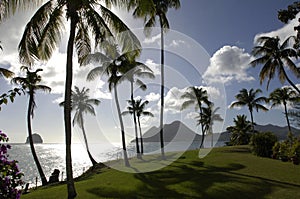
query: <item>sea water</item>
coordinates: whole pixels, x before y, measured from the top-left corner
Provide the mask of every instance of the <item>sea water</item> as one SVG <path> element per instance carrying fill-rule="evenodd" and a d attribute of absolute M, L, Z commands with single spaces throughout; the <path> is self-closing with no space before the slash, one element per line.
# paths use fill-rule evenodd
<path fill-rule="evenodd" d="M 60 175 L 59 180 L 65 180 L 66 176 L 65 169 L 65 144 L 35 144 L 35 149 L 39 160 L 42 166 L 45 175 L 48 180 L 51 175 L 55 168 L 60 170 Z M 9 155 L 9 159 L 18 161 L 19 168 L 24 175 L 23 180 L 26 183 L 30 183 L 30 187 L 33 187 L 37 185 L 41 185 L 41 180 L 32 156 L 29 144 L 11 144 L 12 148 L 8 151 Z M 97 162 L 106 162 L 110 160 L 121 159 L 123 154 L 119 143 L 110 144 L 112 143 L 102 143 L 100 144 L 90 144 L 90 150 Z M 80 143 L 76 144 L 72 144 L 72 156 L 73 176 L 78 177 L 90 167 L 92 166 L 88 156 L 84 145 Z M 199 148 L 200 142 L 189 143 L 178 142 L 174 143 L 165 143 L 165 152 L 176 151 L 182 151 Z M 160 152 L 160 143 L 144 143 L 144 154 L 146 155 Z M 132 157 L 136 155 L 135 150 L 135 142 L 128 144 L 127 148 L 128 156 Z M 221 142 L 217 142 L 214 147 L 225 145 Z M 204 143 L 204 147 L 210 147 L 210 141 Z"/>

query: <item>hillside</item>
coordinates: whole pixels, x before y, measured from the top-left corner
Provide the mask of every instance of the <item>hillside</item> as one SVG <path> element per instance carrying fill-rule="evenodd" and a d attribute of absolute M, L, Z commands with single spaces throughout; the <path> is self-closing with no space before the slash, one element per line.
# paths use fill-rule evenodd
<path fill-rule="evenodd" d="M 201 140 L 201 136 L 197 134 L 183 123 L 179 121 L 175 121 L 170 124 L 165 124 L 164 127 L 164 141 L 167 142 L 181 142 L 193 140 L 197 141 Z M 160 140 L 159 128 L 157 127 L 151 127 L 143 136 L 143 141 L 146 142 L 159 142 Z"/>
<path fill-rule="evenodd" d="M 180 142 L 189 141 L 194 139 L 194 141 L 200 141 L 201 139 L 201 135 L 197 134 L 183 123 L 179 121 L 175 121 L 170 124 L 165 124 L 164 127 L 164 141 L 167 142 Z M 283 127 L 270 124 L 267 125 L 257 125 L 256 124 L 255 129 L 260 132 L 273 132 L 278 138 L 278 140 L 282 140 L 286 139 L 288 130 L 287 126 Z M 144 133 L 143 137 L 143 141 L 146 142 L 160 142 L 159 128 L 154 126 L 148 130 Z M 219 137 L 219 141 L 225 142 L 230 140 L 230 133 L 227 131 L 221 133 Z M 300 136 L 300 130 L 293 127 L 292 126 L 292 131 L 295 136 Z M 216 136 L 214 137 L 217 137 L 217 133 Z"/>
<path fill-rule="evenodd" d="M 284 162 L 267 158 L 261 158 L 253 155 L 248 146 L 237 146 L 233 147 L 222 147 L 213 149 L 205 158 L 199 159 L 199 150 L 185 152 L 181 157 L 168 166 L 168 161 L 161 162 L 160 156 L 144 156 L 142 161 L 135 158 L 130 160 L 132 167 L 128 168 L 128 172 L 125 172 L 101 166 L 90 170 L 79 179 L 76 180 L 75 184 L 78 195 L 75 199 L 122 198 L 172 198 L 235 199 L 244 199 L 283 198 L 296 199 L 300 198 L 300 166 L 293 165 L 291 162 Z M 67 198 L 66 184 L 58 184 L 54 185 L 30 190 L 30 194 L 22 195 L 21 199 L 50 199 Z M 159 162 L 167 167 L 148 173 L 139 173 L 136 168 L 148 167 Z M 113 163 L 123 165 L 123 161 Z"/>

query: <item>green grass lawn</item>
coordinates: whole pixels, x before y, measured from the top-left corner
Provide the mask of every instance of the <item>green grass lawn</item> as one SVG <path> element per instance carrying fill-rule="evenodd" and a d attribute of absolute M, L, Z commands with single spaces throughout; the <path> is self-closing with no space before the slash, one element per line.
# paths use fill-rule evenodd
<path fill-rule="evenodd" d="M 76 190 L 80 199 L 95 198 L 203 198 L 207 199 L 212 198 L 232 199 L 234 198 L 243 199 L 247 198 L 251 199 L 268 198 L 284 198 L 293 199 L 300 198 L 300 166 L 293 165 L 291 162 L 283 162 L 266 158 L 257 157 L 250 153 L 248 146 L 239 146 L 237 147 L 225 147 L 213 149 L 209 155 L 201 159 L 198 158 L 199 151 L 189 151 L 183 154 L 177 161 L 162 169 L 155 171 L 144 173 L 128 173 L 108 168 L 96 169 L 91 173 L 87 174 L 76 181 Z M 67 198 L 66 184 L 40 188 L 28 194 L 22 196 L 22 198 L 39 199 L 56 198 L 54 199 Z M 154 163 L 156 157 L 145 157 L 144 161 L 133 159 L 131 162 L 133 168 L 127 170 L 131 172 L 135 171 L 149 160 Z"/>

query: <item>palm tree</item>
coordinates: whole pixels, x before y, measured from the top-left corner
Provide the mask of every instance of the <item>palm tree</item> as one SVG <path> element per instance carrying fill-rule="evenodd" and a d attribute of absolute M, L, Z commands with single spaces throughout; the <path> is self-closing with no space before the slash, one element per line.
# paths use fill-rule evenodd
<path fill-rule="evenodd" d="M 89 94 L 88 96 L 90 90 L 83 87 L 81 91 L 76 85 L 75 87 L 75 91 L 72 91 L 72 110 L 76 112 L 75 113 L 73 120 L 73 126 L 77 123 L 81 129 L 83 134 L 86 147 L 88 155 L 94 167 L 97 163 L 91 154 L 89 149 L 88 142 L 84 126 L 84 114 L 90 113 L 91 114 L 95 116 L 96 115 L 95 110 L 93 106 L 95 105 L 96 106 L 100 104 L 100 101 L 97 99 L 93 99 L 89 98 Z M 59 106 L 64 106 L 64 102 L 63 102 L 59 104 L 61 105 Z"/>
<path fill-rule="evenodd" d="M 289 120 L 287 106 L 287 102 L 295 102 L 298 98 L 296 93 L 292 88 L 288 87 L 283 87 L 285 88 L 278 88 L 276 89 L 269 95 L 269 99 L 272 103 L 271 108 L 283 104 L 284 108 L 284 112 L 286 119 L 289 131 L 290 132 L 291 132 L 291 128 Z"/>
<path fill-rule="evenodd" d="M 134 88 L 134 84 L 135 82 L 137 86 L 143 90 L 144 90 L 148 87 L 139 79 L 135 77 L 145 77 L 153 79 L 155 78 L 155 75 L 154 75 L 152 70 L 147 66 L 140 62 L 136 62 L 135 60 L 128 61 L 127 59 L 128 63 L 123 62 L 127 69 L 124 70 L 124 72 L 127 71 L 122 77 L 120 80 L 122 81 L 122 79 L 127 79 L 130 83 L 131 100 L 130 101 L 134 103 L 134 94 L 133 96 Z M 137 157 L 140 158 L 140 154 L 141 154 L 139 149 L 138 138 L 137 125 L 136 110 L 134 109 L 132 109 L 133 113 L 133 118 L 135 127 L 136 143 Z"/>
<path fill-rule="evenodd" d="M 146 105 L 150 102 L 146 100 L 143 103 L 141 100 L 137 100 L 136 103 L 135 107 L 136 109 L 137 116 L 139 128 L 141 144 L 141 151 L 142 155 L 144 152 L 143 143 L 143 139 L 141 125 L 140 120 L 141 116 L 147 116 L 154 117 L 154 115 L 149 111 L 145 111 L 145 109 Z"/>
<path fill-rule="evenodd" d="M 201 121 L 202 121 L 203 109 L 203 104 L 204 102 L 207 106 L 208 105 L 211 103 L 208 99 L 208 95 L 206 90 L 202 88 L 199 88 L 194 86 L 192 87 L 187 88 L 187 91 L 180 97 L 183 99 L 187 99 L 182 105 L 182 110 L 185 109 L 190 106 L 193 105 L 195 106 L 195 110 L 199 110 L 200 120 Z M 203 146 L 205 133 L 204 126 L 201 122 L 200 126 L 201 124 L 202 137 L 200 147 L 201 149 Z"/>
<path fill-rule="evenodd" d="M 26 77 L 14 77 L 12 80 L 13 83 L 18 84 L 22 86 L 23 90 L 26 90 L 28 95 L 29 95 L 29 99 L 27 115 L 27 120 L 28 134 L 31 151 L 36 165 L 41 178 L 42 184 L 43 186 L 47 184 L 47 180 L 45 176 L 40 163 L 38 159 L 37 155 L 35 151 L 32 135 L 32 131 L 31 120 L 33 118 L 34 114 L 34 110 L 36 106 L 35 97 L 36 91 L 41 90 L 41 91 L 50 92 L 51 90 L 48 86 L 37 84 L 41 82 L 41 76 L 37 74 L 40 71 L 42 71 L 42 69 L 38 69 L 34 72 L 29 71 L 28 67 L 22 67 L 27 71 L 26 73 Z"/>
<path fill-rule="evenodd" d="M 147 111 L 144 111 L 145 107 L 145 106 L 150 102 L 146 100 L 143 103 L 141 99 L 136 99 L 138 100 L 128 100 L 129 106 L 127 107 L 127 111 L 125 111 L 122 113 L 123 115 L 132 114 L 132 115 L 136 114 L 136 115 L 138 122 L 140 136 L 141 146 L 141 154 L 145 153 L 144 152 L 143 143 L 142 133 L 140 119 L 140 118 L 142 115 L 147 116 L 155 117 L 154 116 L 151 112 Z M 136 133 L 136 143 L 138 146 L 138 139 L 137 130 Z M 136 124 L 136 122 L 135 121 L 135 126 L 138 126 Z"/>
<path fill-rule="evenodd" d="M 145 27 L 146 33 L 150 34 L 151 27 L 155 26 L 156 21 L 156 17 L 158 17 L 160 25 L 161 45 L 161 100 L 160 121 L 160 132 L 161 150 L 162 158 L 165 159 L 164 145 L 163 132 L 163 124 L 164 102 L 164 33 L 170 28 L 169 23 L 167 17 L 167 13 L 169 8 L 173 8 L 177 9 L 180 8 L 180 0 L 129 0 L 128 7 L 129 9 L 132 8 L 134 9 L 133 15 L 136 17 L 143 18 L 145 23 Z"/>
<path fill-rule="evenodd" d="M 248 92 L 248 90 L 244 88 L 245 89 L 240 90 L 238 94 L 234 97 L 238 100 L 231 104 L 230 108 L 246 106 L 248 107 L 250 114 L 252 126 L 252 131 L 254 134 L 254 126 L 253 111 L 254 107 L 258 113 L 258 110 L 268 111 L 268 109 L 264 106 L 259 103 L 265 102 L 266 104 L 268 101 L 269 100 L 265 97 L 258 97 L 258 94 L 262 92 L 260 89 L 255 89 L 257 90 L 251 89 Z"/>
<path fill-rule="evenodd" d="M 211 147 L 213 147 L 213 126 L 215 121 L 223 122 L 223 119 L 220 114 L 217 114 L 217 111 L 221 108 L 219 107 L 218 107 L 214 109 L 214 106 L 212 102 L 209 106 L 201 108 L 203 112 L 201 116 L 197 116 L 198 120 L 198 125 L 203 125 L 204 127 L 204 132 L 207 132 L 207 134 L 211 134 L 212 138 L 211 139 Z"/>
<path fill-rule="evenodd" d="M 67 46 L 66 76 L 65 87 L 64 111 L 65 131 L 66 153 L 66 166 L 67 180 L 68 198 L 73 198 L 77 195 L 74 183 L 72 167 L 71 148 L 72 127 L 71 126 L 71 95 L 73 71 L 73 60 L 74 44 L 78 57 L 80 65 L 87 54 L 91 53 L 91 42 L 90 35 L 93 35 L 95 49 L 101 48 L 101 42 L 108 37 L 113 36 L 112 32 L 119 33 L 123 31 L 128 31 L 123 35 L 114 37 L 120 44 L 122 49 L 130 50 L 130 48 L 139 49 L 141 45 L 137 42 L 137 39 L 125 24 L 115 15 L 109 10 L 111 1 L 105 1 L 106 6 L 100 4 L 101 0 L 86 1 L 56 0 L 49 0 L 42 5 L 33 16 L 27 25 L 18 48 L 19 52 L 20 61 L 30 66 L 37 60 L 49 60 L 60 41 L 63 32 L 65 19 L 69 21 L 70 25 L 69 36 Z M 95 10 L 97 7 L 100 13 Z"/>
<path fill-rule="evenodd" d="M 263 64 L 262 68 L 259 75 L 261 84 L 266 79 L 268 79 L 267 84 L 267 89 L 269 86 L 270 80 L 274 78 L 274 77 L 277 72 L 279 80 L 283 83 L 287 80 L 292 87 L 299 93 L 300 91 L 297 87 L 291 80 L 288 76 L 285 70 L 285 65 L 290 70 L 298 77 L 300 76 L 300 71 L 296 65 L 291 58 L 298 58 L 297 51 L 292 47 L 290 47 L 290 40 L 295 38 L 294 36 L 288 37 L 281 45 L 279 37 L 269 37 L 263 36 L 265 37 L 261 37 L 257 40 L 260 45 L 253 48 L 252 53 L 255 56 L 262 56 L 254 60 L 250 64 L 254 67 L 258 65 Z"/>
<path fill-rule="evenodd" d="M 120 124 L 121 132 L 122 144 L 125 166 L 129 167 L 130 165 L 128 159 L 127 151 L 126 147 L 125 130 L 119 102 L 117 86 L 121 81 L 127 79 L 123 75 L 127 73 L 131 67 L 139 65 L 135 60 L 135 57 L 139 55 L 139 52 L 136 51 L 126 52 L 122 54 L 119 51 L 118 45 L 105 42 L 106 49 L 103 53 L 99 52 L 89 55 L 85 58 L 84 63 L 87 64 L 93 62 L 100 62 L 102 65 L 93 69 L 88 73 L 87 78 L 88 81 L 94 80 L 98 76 L 100 76 L 104 74 L 108 76 L 109 90 L 114 92 L 116 105 Z"/>
<path fill-rule="evenodd" d="M 249 133 L 252 129 L 252 125 L 250 121 L 248 121 L 246 116 L 244 115 L 237 115 L 237 116 L 236 120 L 234 117 L 234 126 L 228 126 L 226 130 L 230 132 L 231 132 L 231 134 L 230 143 L 234 145 L 241 145 L 248 144 L 250 139 L 250 137 Z"/>

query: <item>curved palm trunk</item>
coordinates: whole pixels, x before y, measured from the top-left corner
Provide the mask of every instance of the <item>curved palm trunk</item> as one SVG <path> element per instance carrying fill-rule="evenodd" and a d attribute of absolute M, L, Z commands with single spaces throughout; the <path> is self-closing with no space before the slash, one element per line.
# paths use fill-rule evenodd
<path fill-rule="evenodd" d="M 162 19 L 163 18 L 159 17 L 160 21 L 161 31 L 161 103 L 160 120 L 160 133 L 161 151 L 162 159 L 165 159 L 164 142 L 163 122 L 164 110 L 164 41 L 163 24 Z"/>
<path fill-rule="evenodd" d="M 250 113 L 251 120 L 252 128 L 252 132 L 254 135 L 254 125 L 253 112 L 251 109 L 249 109 Z"/>
<path fill-rule="evenodd" d="M 40 163 L 37 156 L 34 146 L 32 134 L 31 121 L 31 112 L 33 104 L 34 95 L 32 91 L 28 91 L 30 92 L 28 108 L 27 117 L 28 134 L 30 146 L 33 157 L 34 160 L 38 170 L 39 174 L 41 178 L 42 184 L 43 186 L 47 184 L 47 180 L 43 171 Z"/>
<path fill-rule="evenodd" d="M 292 133 L 291 130 L 290 122 L 289 121 L 287 107 L 286 102 L 284 102 L 284 106 L 286 119 L 288 127 L 290 133 Z"/>
<path fill-rule="evenodd" d="M 130 163 L 129 162 L 126 148 L 125 133 L 123 121 L 121 114 L 121 111 L 118 99 L 118 97 L 116 85 L 114 87 L 115 101 L 118 113 L 119 120 L 121 128 L 122 145 L 123 149 L 124 162 L 126 167 L 130 167 Z"/>
<path fill-rule="evenodd" d="M 72 138 L 71 117 L 71 90 L 72 84 L 73 62 L 72 64 L 73 56 L 73 52 L 75 35 L 76 27 L 78 20 L 73 17 L 71 17 L 70 32 L 67 49 L 67 56 L 66 73 L 65 94 L 65 98 L 64 113 L 65 133 L 66 155 L 66 169 L 67 179 L 68 199 L 70 199 L 75 198 L 77 194 L 76 191 L 74 183 L 72 167 L 71 143 Z"/>
<path fill-rule="evenodd" d="M 143 145 L 143 140 L 141 126 L 140 121 L 140 117 L 138 117 L 138 122 L 140 135 L 141 147 L 141 154 L 145 153 L 144 152 Z"/>
<path fill-rule="evenodd" d="M 135 130 L 135 134 L 136 146 L 137 158 L 141 159 L 139 158 L 141 158 L 141 153 L 139 148 L 138 135 L 137 125 L 136 116 L 135 106 L 135 102 L 133 96 L 133 83 L 131 80 L 131 100 L 133 104 L 133 115 Z"/>
<path fill-rule="evenodd" d="M 280 66 L 283 72 L 286 79 L 293 88 L 300 94 L 300 91 L 294 83 L 290 80 L 285 71 L 283 66 L 282 65 L 281 63 Z"/>
<path fill-rule="evenodd" d="M 81 115 L 80 120 L 82 121 L 80 121 L 82 125 L 81 128 L 82 126 L 82 131 L 84 138 L 85 143 L 87 152 L 90 159 L 94 167 L 97 163 L 93 157 L 92 156 L 89 149 L 88 142 L 85 130 L 83 121 L 83 117 Z"/>

